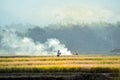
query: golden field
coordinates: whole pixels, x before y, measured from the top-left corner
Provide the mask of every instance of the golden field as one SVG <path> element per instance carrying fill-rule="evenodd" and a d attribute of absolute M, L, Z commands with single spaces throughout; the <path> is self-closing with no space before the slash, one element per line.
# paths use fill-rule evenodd
<path fill-rule="evenodd" d="M 58 57 L 54 56 L 38 56 L 36 57 L 1 57 L 0 60 L 0 71 L 1 73 L 6 72 L 4 73 L 11 72 L 82 72 L 99 73 L 120 73 L 120 56 L 62 56 Z"/>

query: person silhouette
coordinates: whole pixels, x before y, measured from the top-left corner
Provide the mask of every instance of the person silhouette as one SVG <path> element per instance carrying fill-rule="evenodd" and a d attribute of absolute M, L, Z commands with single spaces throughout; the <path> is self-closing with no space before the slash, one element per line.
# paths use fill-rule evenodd
<path fill-rule="evenodd" d="M 58 50 L 57 55 L 58 58 L 61 54 L 60 50 Z"/>

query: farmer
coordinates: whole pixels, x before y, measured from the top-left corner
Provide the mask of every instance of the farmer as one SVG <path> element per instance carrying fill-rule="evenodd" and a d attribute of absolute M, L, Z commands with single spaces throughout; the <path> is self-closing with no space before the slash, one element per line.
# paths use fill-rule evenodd
<path fill-rule="evenodd" d="M 58 50 L 57 55 L 58 58 L 61 54 L 60 50 Z"/>

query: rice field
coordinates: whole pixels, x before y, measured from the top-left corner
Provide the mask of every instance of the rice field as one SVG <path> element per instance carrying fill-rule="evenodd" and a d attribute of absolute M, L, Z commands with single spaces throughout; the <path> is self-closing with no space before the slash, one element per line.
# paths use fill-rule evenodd
<path fill-rule="evenodd" d="M 22 56 L 24 57 L 1 57 L 0 60 L 0 73 L 6 73 L 11 72 L 9 73 L 21 72 L 25 73 L 26 72 L 76 72 L 93 73 L 120 73 L 120 56 L 63 56 L 59 57 L 53 56 L 44 56 L 40 57 L 42 56 L 32 57 L 26 57 Z"/>

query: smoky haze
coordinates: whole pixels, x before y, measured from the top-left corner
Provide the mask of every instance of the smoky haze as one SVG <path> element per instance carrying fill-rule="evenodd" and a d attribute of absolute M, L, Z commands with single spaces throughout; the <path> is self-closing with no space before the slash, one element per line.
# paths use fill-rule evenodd
<path fill-rule="evenodd" d="M 48 38 L 46 41 L 41 43 L 41 41 L 33 41 L 33 39 L 24 35 L 25 36 L 21 36 L 19 32 L 18 34 L 14 29 L 10 29 L 4 30 L 1 29 L 0 44 L 0 54 L 3 55 L 25 55 L 29 56 L 30 55 L 35 56 L 44 55 L 42 56 L 51 55 L 56 55 L 57 51 L 57 50 L 61 50 L 63 56 L 64 55 L 71 55 L 71 52 L 67 49 L 65 45 L 61 43 L 60 42 L 58 39 L 54 38 Z M 34 34 L 36 33 L 33 33 L 34 37 L 35 36 Z M 42 39 L 41 37 L 39 40 Z M 37 35 L 36 37 L 38 37 Z"/>
<path fill-rule="evenodd" d="M 71 52 L 76 52 L 80 54 L 83 53 L 88 53 L 86 54 L 95 53 L 100 53 L 109 54 L 110 52 L 111 51 L 115 49 L 120 49 L 120 36 L 119 38 L 120 32 L 120 24 L 119 22 L 114 24 L 108 23 L 100 23 L 82 24 L 69 24 L 65 25 L 59 24 L 52 24 L 48 25 L 43 28 L 43 26 L 27 25 L 19 24 L 19 26 L 23 27 L 23 30 L 19 30 L 18 28 L 11 27 L 11 25 L 9 26 L 5 27 L 1 27 L 0 41 L 0 54 L 3 55 L 44 55 L 56 55 L 57 51 L 57 50 L 61 50 L 62 55 L 71 55 Z M 17 27 L 18 25 L 18 24 L 16 25 L 12 25 Z M 30 27 L 25 27 L 28 26 Z"/>
<path fill-rule="evenodd" d="M 86 53 L 89 54 L 93 53 L 98 54 L 96 53 L 105 54 L 117 54 L 113 52 L 117 52 L 119 55 L 120 53 L 120 36 L 119 38 L 120 32 L 120 1 L 118 0 L 90 0 L 92 1 L 86 0 L 34 0 L 0 0 L 0 55 L 56 55 L 58 50 L 60 50 L 63 56 L 64 55 L 70 55 L 73 53 L 77 53 L 82 54 Z"/>

